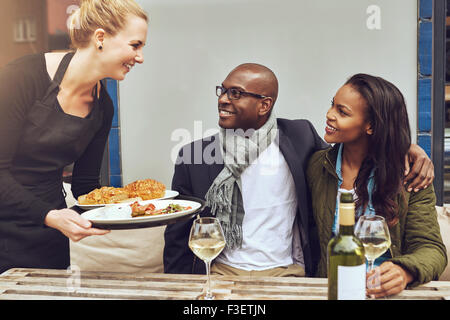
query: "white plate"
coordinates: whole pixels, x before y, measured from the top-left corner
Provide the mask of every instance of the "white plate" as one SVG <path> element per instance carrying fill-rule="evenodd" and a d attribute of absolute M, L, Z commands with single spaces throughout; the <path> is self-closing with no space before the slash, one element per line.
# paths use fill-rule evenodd
<path fill-rule="evenodd" d="M 159 222 L 161 224 L 169 223 L 170 221 L 195 212 L 203 205 L 198 202 L 186 200 L 174 200 L 154 200 L 140 201 L 139 204 L 145 205 L 151 203 L 155 205 L 156 210 L 167 208 L 166 207 L 171 204 L 176 204 L 185 207 L 191 207 L 191 209 L 186 210 L 174 213 L 163 214 L 150 216 L 131 217 L 131 209 L 130 204 L 117 204 L 91 210 L 84 212 L 81 216 L 86 219 L 91 221 L 95 225 L 100 226 L 105 225 L 109 226 L 113 225 L 122 226 L 132 226 L 136 224 L 147 224 L 155 222 Z"/>
<path fill-rule="evenodd" d="M 85 205 L 80 205 L 77 200 L 75 203 L 75 205 L 84 210 L 90 210 L 100 208 L 104 208 L 102 207 L 113 205 L 118 205 L 116 204 L 105 204 Z M 164 196 L 160 198 L 154 199 L 151 200 L 155 200 L 172 199 L 178 196 L 180 194 L 176 191 L 172 190 L 166 190 Z M 119 204 L 122 204 L 131 203 L 135 201 L 136 200 L 132 200 L 129 202 L 124 202 Z"/>

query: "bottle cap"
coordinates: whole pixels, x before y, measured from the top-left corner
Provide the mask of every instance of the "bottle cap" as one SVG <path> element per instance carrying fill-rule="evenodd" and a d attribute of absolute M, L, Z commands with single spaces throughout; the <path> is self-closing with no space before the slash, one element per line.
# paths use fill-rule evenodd
<path fill-rule="evenodd" d="M 354 201 L 353 198 L 353 194 L 349 192 L 342 192 L 340 196 L 340 202 L 343 203 L 352 203 Z"/>

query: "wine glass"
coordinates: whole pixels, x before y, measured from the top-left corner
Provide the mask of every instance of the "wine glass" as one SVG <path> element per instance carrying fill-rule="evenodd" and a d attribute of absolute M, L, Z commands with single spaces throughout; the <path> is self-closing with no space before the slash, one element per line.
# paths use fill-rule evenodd
<path fill-rule="evenodd" d="M 194 220 L 190 233 L 188 245 L 195 255 L 204 261 L 206 266 L 207 280 L 207 290 L 204 299 L 207 300 L 212 300 L 214 297 L 211 292 L 210 285 L 210 271 L 211 261 L 219 255 L 225 246 L 226 243 L 224 237 L 223 231 L 219 221 L 216 218 L 208 217 L 206 218 L 199 218 Z"/>
<path fill-rule="evenodd" d="M 358 237 L 363 244 L 365 250 L 365 254 L 368 264 L 368 272 L 372 271 L 374 266 L 374 261 L 389 249 L 391 242 L 389 231 L 387 224 L 383 216 L 376 215 L 362 215 L 359 219 L 355 227 L 355 236 Z"/>

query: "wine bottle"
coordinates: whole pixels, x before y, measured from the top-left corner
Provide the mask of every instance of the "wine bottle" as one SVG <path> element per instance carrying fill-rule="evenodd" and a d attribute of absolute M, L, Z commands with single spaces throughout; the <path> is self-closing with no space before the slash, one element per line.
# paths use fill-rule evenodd
<path fill-rule="evenodd" d="M 364 247 L 360 240 L 354 236 L 355 212 L 355 205 L 352 193 L 341 193 L 338 213 L 339 219 L 339 230 L 337 235 L 328 243 L 328 300 L 364 300 L 366 295 L 365 293 L 366 281 L 366 271 Z"/>

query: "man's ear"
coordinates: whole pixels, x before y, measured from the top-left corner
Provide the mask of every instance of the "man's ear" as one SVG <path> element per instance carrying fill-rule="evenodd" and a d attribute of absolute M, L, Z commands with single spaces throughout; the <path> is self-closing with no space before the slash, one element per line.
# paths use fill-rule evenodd
<path fill-rule="evenodd" d="M 273 98 L 269 97 L 268 97 L 261 99 L 261 104 L 259 110 L 259 115 L 262 116 L 269 114 L 273 106 Z"/>

